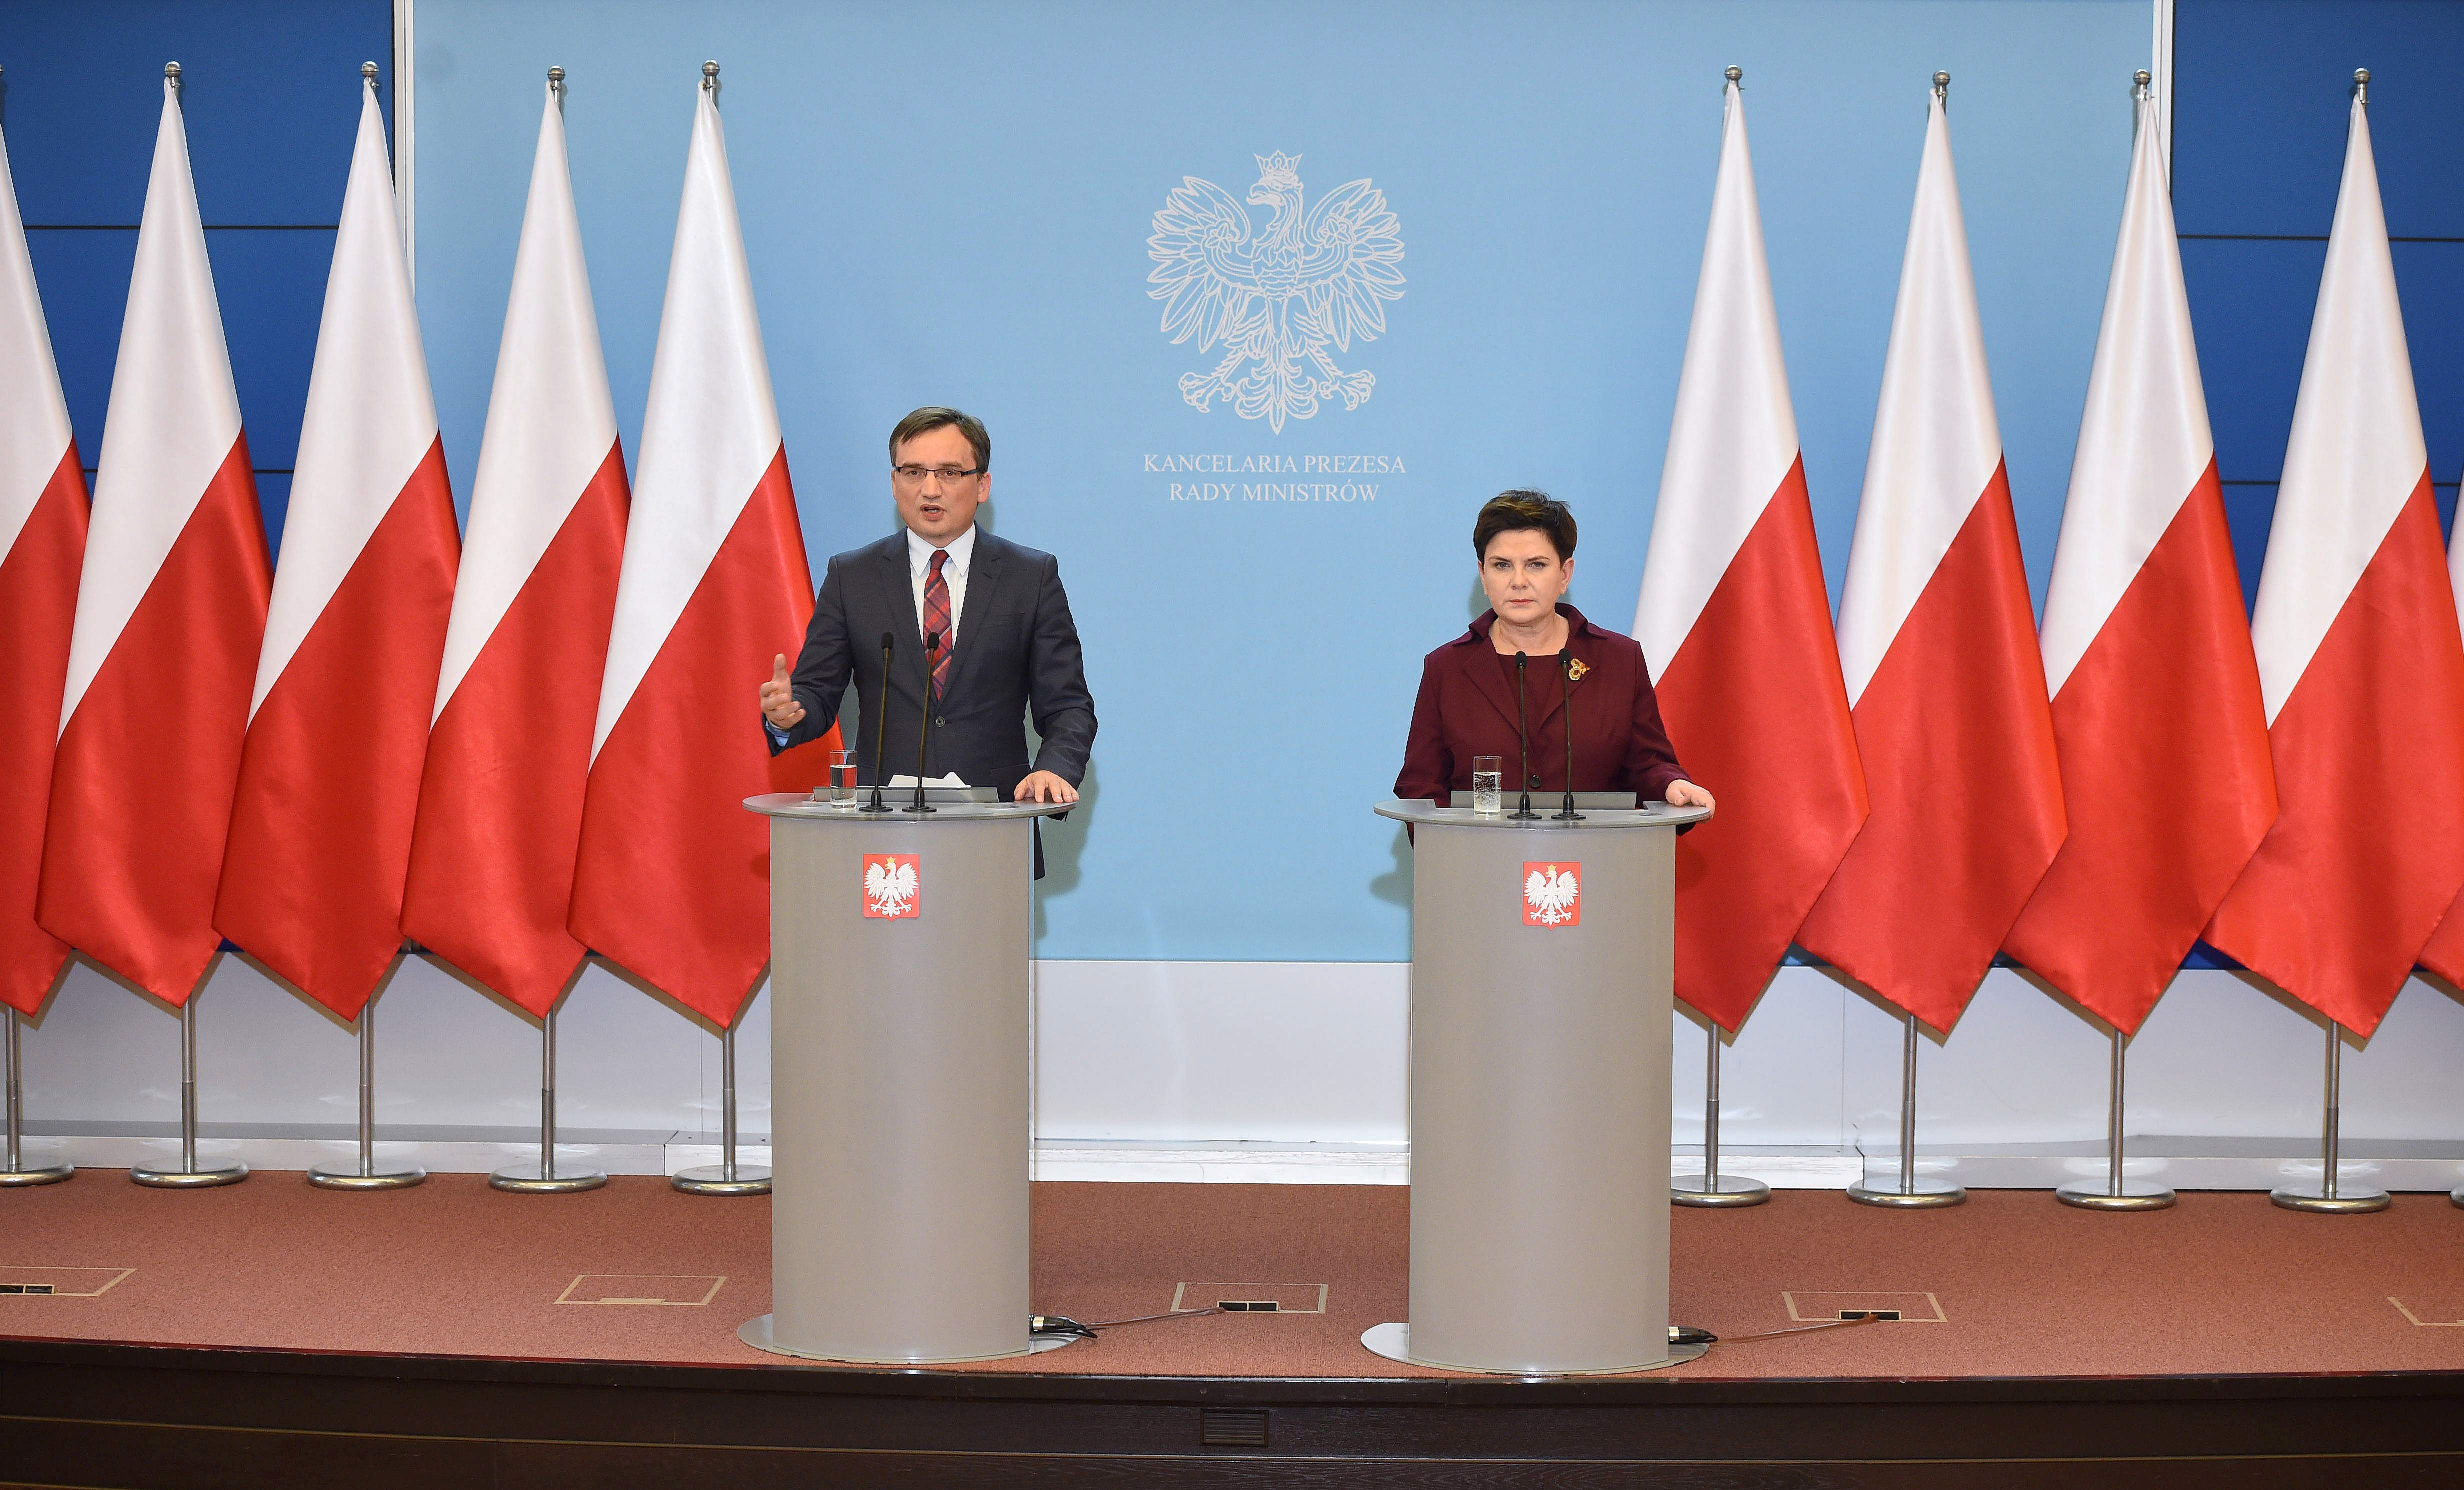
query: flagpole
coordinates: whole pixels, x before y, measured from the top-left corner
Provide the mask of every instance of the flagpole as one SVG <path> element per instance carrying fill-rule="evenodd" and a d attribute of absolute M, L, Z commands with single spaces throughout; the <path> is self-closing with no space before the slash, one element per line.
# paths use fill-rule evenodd
<path fill-rule="evenodd" d="M 772 1170 L 758 1166 L 740 1165 L 737 1161 L 738 1135 L 736 1069 L 736 1021 L 732 1021 L 720 1035 L 722 1062 L 722 1152 L 720 1165 L 693 1167 L 679 1171 L 670 1178 L 673 1188 L 686 1194 L 723 1196 L 766 1194 L 772 1192 Z"/>
<path fill-rule="evenodd" d="M 130 1179 L 140 1185 L 155 1188 L 187 1189 L 218 1187 L 237 1183 L 249 1177 L 248 1166 L 237 1161 L 200 1168 L 197 1158 L 197 1068 L 195 1010 L 202 989 L 193 991 L 180 1008 L 183 1058 L 181 1141 L 181 1161 L 177 1170 L 152 1165 L 131 1167 Z"/>
<path fill-rule="evenodd" d="M 2317 1214 L 2366 1214 L 2386 1210 L 2391 1202 L 2387 1192 L 2370 1187 L 2344 1186 L 2340 1177 L 2341 1117 L 2340 1108 L 2340 1068 L 2343 1028 L 2340 1022 L 2331 1020 L 2327 1026 L 2324 1086 L 2324 1111 L 2321 1181 L 2316 1186 L 2290 1185 L 2271 1191 L 2271 1202 L 2283 1209 Z"/>
<path fill-rule="evenodd" d="M 24 1161 L 21 1144 L 22 1117 L 21 1015 L 13 1006 L 7 1010 L 6 1032 L 6 1165 L 0 1169 L 0 1188 L 28 1187 L 56 1183 L 71 1178 L 75 1167 L 65 1162 L 45 1166 L 28 1167 Z"/>
<path fill-rule="evenodd" d="M 1742 1208 L 1766 1203 L 1771 1195 L 1769 1185 L 1757 1179 L 1721 1175 L 1719 1165 L 1721 1100 L 1721 1032 L 1716 1022 L 1706 1021 L 1708 1038 L 1704 1167 L 1702 1175 L 1682 1176 L 1671 1184 L 1672 1203 L 1694 1208 Z"/>
<path fill-rule="evenodd" d="M 536 1162 L 504 1167 L 492 1173 L 489 1183 L 493 1189 L 517 1194 L 567 1194 L 597 1189 L 607 1184 L 605 1172 L 585 1167 L 560 1171 L 555 1158 L 556 1126 L 556 1012 L 552 1007 L 542 1018 L 542 1062 L 539 1156 Z"/>
<path fill-rule="evenodd" d="M 1960 1205 L 1968 1198 L 1963 1187 L 1947 1181 L 1919 1177 L 1915 1172 L 1917 1097 L 1918 1026 L 1916 1017 L 1909 1013 L 1905 1018 L 1899 1172 L 1896 1187 L 1885 1188 L 1864 1178 L 1847 1188 L 1848 1197 L 1860 1204 L 1898 1209 L 1933 1209 Z"/>
<path fill-rule="evenodd" d="M 309 1171 L 308 1183 L 321 1189 L 360 1191 L 404 1189 L 423 1183 L 428 1176 L 425 1170 L 415 1165 L 378 1167 L 373 1150 L 374 1110 L 374 1051 L 373 1019 L 376 1000 L 372 997 L 360 1013 L 357 1037 L 360 1061 L 358 1147 L 355 1166 L 319 1165 Z"/>
<path fill-rule="evenodd" d="M 2055 1194 L 2059 1203 L 2077 1208 L 2106 1211 L 2152 1211 L 2171 1207 L 2177 1199 L 2174 1190 L 2150 1181 L 2128 1179 L 2124 1173 L 2124 1072 L 2127 1039 L 2117 1025 L 2111 1032 L 2108 1177 L 2101 1183 L 2076 1183 L 2059 1186 Z"/>

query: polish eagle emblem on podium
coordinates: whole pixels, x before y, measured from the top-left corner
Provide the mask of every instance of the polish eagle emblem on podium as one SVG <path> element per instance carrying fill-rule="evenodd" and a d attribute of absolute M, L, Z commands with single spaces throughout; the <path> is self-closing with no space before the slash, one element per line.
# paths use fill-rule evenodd
<path fill-rule="evenodd" d="M 920 857 L 915 855 L 865 855 L 863 866 L 863 914 L 866 919 L 913 919 L 920 914 Z"/>
<path fill-rule="evenodd" d="M 1387 329 L 1384 302 L 1401 297 L 1405 280 L 1397 267 L 1405 254 L 1397 219 L 1368 178 L 1338 187 L 1305 210 L 1299 155 L 1254 156 L 1261 175 L 1246 194 L 1246 205 L 1272 208 L 1265 229 L 1257 229 L 1243 202 L 1211 182 L 1188 176 L 1153 219 L 1151 297 L 1165 302 L 1160 327 L 1176 345 L 1195 340 L 1201 355 L 1221 346 L 1225 353 L 1211 370 L 1186 373 L 1177 383 L 1185 402 L 1204 413 L 1221 400 L 1246 420 L 1264 418 L 1278 434 L 1287 420 L 1312 418 L 1324 400 L 1339 397 L 1347 409 L 1356 409 L 1371 397 L 1376 378 L 1365 370 L 1344 371 L 1327 349 L 1349 353 L 1354 340 L 1371 341 Z"/>
<path fill-rule="evenodd" d="M 1580 925 L 1580 864 L 1525 862 L 1523 892 L 1524 925 L 1551 929 L 1568 928 Z"/>

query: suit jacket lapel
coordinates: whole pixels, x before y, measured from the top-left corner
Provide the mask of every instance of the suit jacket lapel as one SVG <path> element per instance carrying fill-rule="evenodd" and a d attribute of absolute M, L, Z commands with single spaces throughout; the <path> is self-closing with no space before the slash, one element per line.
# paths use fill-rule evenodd
<path fill-rule="evenodd" d="M 1517 699 L 1510 677 L 1510 659 L 1501 660 L 1487 637 L 1476 635 L 1463 644 L 1468 654 L 1467 668 L 1476 688 L 1499 712 L 1506 723 L 1512 727 L 1518 720 Z"/>
<path fill-rule="evenodd" d="M 972 558 L 965 601 L 958 617 L 957 651 L 952 664 L 949 691 L 955 695 L 969 673 L 981 638 L 980 629 L 994 610 L 994 590 L 1004 577 L 1005 559 L 996 539 L 979 529 Z"/>
<path fill-rule="evenodd" d="M 881 569 L 882 580 L 890 591 L 890 614 L 903 619 L 896 657 L 912 655 L 917 660 L 911 666 L 893 665 L 893 678 L 908 683 L 919 704 L 923 693 L 922 629 L 914 594 L 906 535 L 903 529 L 883 550 Z"/>

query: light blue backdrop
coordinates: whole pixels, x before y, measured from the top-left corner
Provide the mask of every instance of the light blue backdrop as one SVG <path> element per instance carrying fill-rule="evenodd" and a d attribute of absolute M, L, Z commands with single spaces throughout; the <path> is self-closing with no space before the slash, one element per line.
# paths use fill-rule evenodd
<path fill-rule="evenodd" d="M 1529 483 L 1568 498 L 1584 524 L 1574 602 L 1617 630 L 1632 623 L 1720 142 L 1721 67 L 1743 65 L 1770 251 L 1816 516 L 1835 597 L 1846 563 L 1933 69 L 1950 70 L 1954 141 L 2019 523 L 2041 603 L 2113 245 L 2129 139 L 2128 71 L 2150 63 L 2146 0 L 1475 5 L 833 4 L 775 0 L 686 8 L 636 0 L 422 0 L 415 14 L 418 286 L 451 469 L 465 500 L 484 418 L 547 65 L 564 65 L 577 194 L 627 456 L 636 450 L 700 61 L 720 59 L 732 162 L 806 537 L 816 560 L 891 531 L 883 437 L 909 407 L 948 402 L 983 415 L 996 440 L 993 530 L 1062 556 L 1103 726 L 1086 807 L 1050 837 L 1054 873 L 1040 894 L 1039 955 L 1065 958 L 1400 960 L 1408 955 L 1409 863 L 1399 834 L 1368 811 L 1392 786 L 1421 657 L 1473 614 L 1468 526 L 1481 499 Z M 1406 283 L 1384 338 L 1329 355 L 1377 381 L 1368 403 L 1285 425 L 1185 405 L 1177 381 L 1221 358 L 1168 341 L 1147 283 L 1153 217 L 1186 175 L 1244 197 L 1271 152 L 1294 152 L 1309 201 L 1369 177 L 1398 217 Z M 1384 457 L 1374 500 L 1174 502 L 1172 481 L 1257 482 L 1149 471 L 1170 456 Z M 715 697 L 748 711 L 751 680 L 714 680 Z"/>

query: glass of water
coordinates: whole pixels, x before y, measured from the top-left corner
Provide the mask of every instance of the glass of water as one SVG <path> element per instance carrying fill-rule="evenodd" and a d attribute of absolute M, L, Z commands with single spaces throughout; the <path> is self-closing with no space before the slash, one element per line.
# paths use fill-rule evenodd
<path fill-rule="evenodd" d="M 1502 814 L 1502 757 L 1497 756 L 1476 756 L 1474 759 L 1473 785 L 1473 805 L 1478 816 L 1492 817 Z"/>
<path fill-rule="evenodd" d="M 856 753 L 847 749 L 830 752 L 828 789 L 829 805 L 838 809 L 853 809 L 857 800 Z"/>

